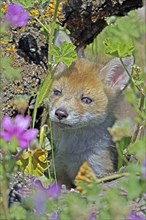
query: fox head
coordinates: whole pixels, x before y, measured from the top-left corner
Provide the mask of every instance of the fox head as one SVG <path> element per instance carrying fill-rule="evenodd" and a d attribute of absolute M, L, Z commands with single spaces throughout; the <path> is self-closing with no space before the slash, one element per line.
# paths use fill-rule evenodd
<path fill-rule="evenodd" d="M 59 126 L 63 128 L 74 128 L 87 126 L 93 123 L 99 124 L 104 121 L 111 112 L 115 105 L 118 101 L 119 96 L 123 90 L 127 85 L 129 81 L 132 70 L 134 60 L 133 57 L 127 57 L 122 59 L 123 65 L 120 60 L 121 59 L 116 58 L 112 60 L 102 68 L 100 66 L 85 59 L 80 59 L 75 62 L 67 69 L 60 73 L 55 74 L 50 93 L 49 102 L 50 113 L 50 117 L 51 121 L 55 123 Z"/>

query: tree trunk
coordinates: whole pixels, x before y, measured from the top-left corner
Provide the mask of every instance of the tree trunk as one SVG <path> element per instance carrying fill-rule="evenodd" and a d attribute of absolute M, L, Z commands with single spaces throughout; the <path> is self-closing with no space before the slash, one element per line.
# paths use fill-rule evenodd
<path fill-rule="evenodd" d="M 93 42 L 94 38 L 107 26 L 106 18 L 112 16 L 122 16 L 126 15 L 129 11 L 136 9 L 143 6 L 143 1 L 141 0 L 69 0 L 64 2 L 63 5 L 63 12 L 64 18 L 60 20 L 61 25 L 65 27 L 70 31 L 73 42 L 77 47 L 78 48 L 83 48 L 87 45 Z"/>

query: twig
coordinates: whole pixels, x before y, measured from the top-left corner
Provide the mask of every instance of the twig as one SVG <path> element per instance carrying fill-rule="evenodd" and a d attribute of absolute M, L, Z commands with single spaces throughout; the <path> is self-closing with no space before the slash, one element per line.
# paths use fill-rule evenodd
<path fill-rule="evenodd" d="M 122 177 L 126 177 L 130 175 L 130 173 L 118 173 L 108 176 L 106 176 L 102 178 L 97 179 L 96 183 L 97 181 L 97 183 L 101 183 L 116 179 L 118 179 Z"/>
<path fill-rule="evenodd" d="M 140 129 L 141 131 L 142 126 L 138 123 L 137 123 L 135 132 L 134 133 L 131 139 L 131 143 L 134 143 L 136 140 L 138 136 Z M 142 111 L 144 106 L 144 102 L 145 96 L 143 90 L 144 89 L 141 89 L 140 94 L 141 99 L 140 97 L 139 111 Z"/>
<path fill-rule="evenodd" d="M 57 182 L 56 170 L 55 165 L 54 154 L 54 150 L 53 139 L 52 126 L 51 121 L 49 118 L 50 132 L 50 138 L 51 146 L 52 160 L 54 175 L 55 181 Z"/>

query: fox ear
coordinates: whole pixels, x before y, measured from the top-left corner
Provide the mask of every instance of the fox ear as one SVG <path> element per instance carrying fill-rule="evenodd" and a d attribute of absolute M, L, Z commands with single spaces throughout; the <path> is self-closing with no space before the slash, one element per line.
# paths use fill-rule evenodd
<path fill-rule="evenodd" d="M 70 43 L 72 43 L 71 39 L 70 38 L 63 30 L 59 30 L 55 35 L 54 42 L 54 44 L 60 48 L 61 48 L 63 42 L 66 41 Z M 56 66 L 56 70 L 54 76 L 57 76 L 61 74 L 67 67 L 63 62 L 61 62 Z"/>
<path fill-rule="evenodd" d="M 60 30 L 56 32 L 54 40 L 54 44 L 60 48 L 61 48 L 63 42 L 66 41 L 73 44 L 72 40 L 71 39 L 67 33 L 65 31 L 61 30 Z M 84 52 L 84 47 L 79 48 L 77 47 L 76 46 L 76 51 L 77 55 L 79 58 L 83 58 L 85 57 Z"/>
<path fill-rule="evenodd" d="M 72 43 L 71 39 L 70 38 L 66 33 L 66 32 L 62 30 L 58 30 L 60 31 L 57 31 L 56 35 L 55 33 L 54 44 L 60 48 L 61 48 L 63 42 L 66 41 L 70 43 Z"/>
<path fill-rule="evenodd" d="M 113 89 L 122 91 L 125 88 L 129 81 L 130 77 L 130 76 L 132 73 L 133 66 L 134 62 L 134 58 L 135 57 L 132 56 L 128 57 L 122 58 L 122 62 L 121 62 L 119 58 L 115 58 L 113 59 L 108 63 L 101 69 L 100 73 L 104 79 L 105 84 L 106 84 L 112 87 Z M 129 75 L 127 74 L 129 73 Z M 123 62 L 123 65 L 122 63 Z M 128 70 L 128 73 L 127 72 Z"/>
<path fill-rule="evenodd" d="M 61 73 L 67 69 L 67 66 L 62 62 L 60 62 L 56 67 L 55 74 L 54 72 L 54 77 L 61 75 Z"/>

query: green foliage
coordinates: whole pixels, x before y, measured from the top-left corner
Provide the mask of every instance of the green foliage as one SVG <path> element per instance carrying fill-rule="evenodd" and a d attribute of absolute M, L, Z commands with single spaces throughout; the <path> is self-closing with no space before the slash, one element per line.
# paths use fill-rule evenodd
<path fill-rule="evenodd" d="M 116 39 L 123 40 L 125 42 L 131 39 L 138 39 L 144 31 L 144 24 L 138 25 L 139 21 L 136 15 L 136 12 L 131 12 L 128 14 L 129 15 L 122 18 L 117 18 L 116 22 L 108 27 L 108 34 L 111 38 L 112 36 L 114 41 Z"/>
<path fill-rule="evenodd" d="M 11 2 L 16 2 L 21 4 L 24 8 L 31 8 L 35 6 L 35 4 L 40 4 L 40 5 L 45 3 L 47 0 L 14 0 Z"/>
<path fill-rule="evenodd" d="M 7 147 L 10 153 L 16 153 L 17 149 L 19 145 L 18 144 L 18 140 L 16 138 L 12 138 L 10 142 L 8 144 L 7 142 Z"/>
<path fill-rule="evenodd" d="M 96 182 L 94 182 L 90 184 L 84 183 L 84 186 L 82 186 L 88 199 L 88 201 L 94 202 L 97 200 L 97 196 L 98 197 L 101 190 L 101 186 L 99 184 L 98 186 Z"/>
<path fill-rule="evenodd" d="M 122 138 L 127 137 L 131 137 L 132 133 L 132 128 L 133 122 L 129 119 L 122 119 L 120 120 L 121 119 L 117 120 L 113 127 L 112 128 L 108 128 L 108 130 L 112 136 L 113 137 L 113 141 L 116 142 L 121 140 Z"/>
<path fill-rule="evenodd" d="M 10 58 L 8 57 L 3 57 L 1 60 L 0 71 L 1 69 L 1 74 L 5 76 L 8 80 L 12 80 L 19 79 L 20 77 L 20 70 L 19 68 L 15 68 L 12 66 L 12 62 Z"/>
<path fill-rule="evenodd" d="M 133 11 L 128 14 L 128 16 L 120 17 L 113 17 L 107 18 L 107 22 L 108 26 L 101 32 L 91 45 L 88 46 L 85 52 L 87 56 L 92 58 L 92 56 L 97 59 L 99 60 L 105 58 L 105 51 L 106 49 L 106 53 L 110 55 L 115 56 L 124 57 L 124 53 L 127 57 L 129 53 L 129 55 L 134 51 L 138 50 L 138 48 L 133 48 L 133 46 L 137 45 L 137 40 L 141 40 L 145 31 L 145 23 L 140 20 L 137 15 L 137 12 Z M 130 51 L 127 51 L 129 47 Z M 139 43 L 138 46 L 139 48 Z"/>
<path fill-rule="evenodd" d="M 71 192 L 69 193 L 68 193 L 65 199 L 66 207 L 63 211 L 62 209 L 61 218 L 62 220 L 65 219 L 72 219 L 70 220 L 77 219 L 87 219 L 89 211 L 89 208 L 87 202 L 83 197 L 82 199 L 78 193 Z"/>
<path fill-rule="evenodd" d="M 44 80 L 37 94 L 37 96 L 34 110 L 33 115 L 33 120 L 32 125 L 34 128 L 36 116 L 37 114 L 37 110 L 40 106 L 44 100 L 49 94 L 49 92 L 51 85 L 53 77 L 55 70 L 54 66 L 58 65 L 61 61 L 62 62 L 67 66 L 70 66 L 72 62 L 76 59 L 77 59 L 77 56 L 75 52 L 75 46 L 65 41 L 62 43 L 61 48 L 60 48 L 53 44 L 55 32 L 60 29 L 62 29 L 56 22 L 57 15 L 57 11 L 59 6 L 60 1 L 56 1 L 54 13 L 54 15 L 52 19 L 49 23 L 49 24 L 46 22 L 42 23 L 38 18 L 35 18 L 41 26 L 41 30 L 45 37 L 48 44 L 48 65 L 49 69 L 47 77 Z"/>
<path fill-rule="evenodd" d="M 13 0 L 13 2 L 15 2 L 19 3 L 26 8 L 29 8 L 33 6 L 33 5 L 36 0 L 29 0 L 31 1 L 25 0 Z"/>
<path fill-rule="evenodd" d="M 7 80 L 12 81 L 16 79 L 20 79 L 20 68 L 14 68 L 13 65 L 12 59 L 6 56 L 3 56 L 1 51 L 0 56 L 0 77 L 2 76 L 7 79 Z M 2 43 L 7 44 L 10 40 L 10 33 L 8 31 L 8 25 L 6 23 L 2 23 L 0 28 L 1 28 L 0 34 L 0 38 Z M 0 89 L 1 91 L 2 84 L 0 84 Z"/>
<path fill-rule="evenodd" d="M 58 63 L 62 62 L 67 66 L 69 66 L 77 57 L 77 56 L 74 50 L 75 47 L 72 44 L 65 42 L 61 45 L 63 46 L 60 48 L 54 45 L 52 47 L 52 51 L 54 51 L 49 54 L 53 55 L 53 57 L 55 61 L 56 64 L 60 64 Z M 48 75 L 43 82 L 42 85 L 39 90 L 37 96 L 34 110 L 33 115 L 33 124 L 32 126 L 34 127 L 38 106 L 39 108 L 40 106 L 44 100 L 49 94 L 50 89 L 52 82 L 52 77 L 55 71 L 55 69 L 48 74 Z"/>
<path fill-rule="evenodd" d="M 111 220 L 126 219 L 132 209 L 132 204 L 145 193 L 145 189 L 146 179 L 142 176 L 143 164 L 145 157 L 145 145 L 146 139 L 142 133 L 142 129 L 145 123 L 145 116 L 146 110 L 144 97 L 146 89 L 144 87 L 145 78 L 142 70 L 135 66 L 132 77 L 132 86 L 125 94 L 125 98 L 137 113 L 136 121 L 138 130 L 133 131 L 134 127 L 129 120 L 123 120 L 119 121 L 109 130 L 116 144 L 119 154 L 119 168 L 123 167 L 123 160 L 126 164 L 125 169 L 126 173 L 120 173 L 122 169 L 119 172 L 117 177 L 113 174 L 102 179 L 97 179 L 90 169 L 90 175 L 82 176 L 83 182 L 76 182 L 78 188 L 81 192 L 75 192 L 67 191 L 64 187 L 60 197 L 54 200 L 46 196 L 45 205 L 46 214 L 42 213 L 37 215 L 34 211 L 34 206 L 35 192 L 32 190 L 29 197 L 22 199 L 22 203 L 18 205 L 13 205 L 9 210 L 5 205 L 7 202 L 9 176 L 18 169 L 18 163 L 21 172 L 40 177 L 36 178 L 40 180 L 46 188 L 52 179 L 46 179 L 44 173 L 49 165 L 47 152 L 45 150 L 44 139 L 45 137 L 43 127 L 40 133 L 40 144 L 43 149 L 39 148 L 34 144 L 30 150 L 17 153 L 18 143 L 14 138 L 9 144 L 2 139 L 0 140 L 1 148 L 1 156 L 2 158 L 0 166 L 1 196 L 1 201 L 2 207 L 6 207 L 1 215 L 3 219 L 31 219 L 43 220 L 50 217 L 54 211 L 58 213 L 61 220 L 88 219 L 92 212 L 98 213 L 97 219 L 101 220 L 106 219 Z M 130 15 L 122 18 L 115 18 L 107 19 L 109 25 L 100 35 L 93 45 L 94 51 L 103 56 L 103 42 L 106 54 L 118 57 L 130 56 L 134 53 L 135 47 L 134 45 L 136 40 L 139 40 L 144 32 L 143 25 L 139 25 L 138 21 L 134 13 L 130 13 Z M 42 27 L 42 31 L 49 45 L 48 74 L 41 85 L 37 94 L 35 108 L 33 114 L 33 128 L 36 120 L 37 109 L 43 104 L 44 100 L 48 97 L 52 81 L 56 66 L 62 61 L 68 67 L 77 57 L 75 52 L 75 48 L 71 43 L 63 42 L 61 49 L 53 44 L 55 32 L 60 28 L 56 24 L 56 14 L 54 13 L 53 22 L 47 23 L 42 23 L 37 20 Z M 21 70 L 12 68 L 12 63 L 9 58 L 5 57 L 1 59 L 2 72 L 10 81 L 18 77 Z M 47 0 L 19 0 L 18 2 L 26 8 L 34 7 L 35 4 L 43 4 Z M 113 181 L 112 187 L 107 188 L 105 186 L 110 180 L 115 180 L 116 178 L 120 178 L 115 185 Z M 125 155 L 132 155 L 133 160 L 128 161 Z M 102 182 L 107 182 L 104 186 L 104 190 Z M 17 163 L 14 158 L 18 158 Z M 53 134 L 50 131 L 50 136 Z"/>
<path fill-rule="evenodd" d="M 144 193 L 143 189 L 144 190 L 143 186 L 144 188 L 143 184 L 140 184 L 139 179 L 140 178 L 135 175 L 130 175 L 128 179 L 128 181 L 123 181 L 121 184 L 124 189 L 127 193 L 127 197 L 129 201 L 135 200 L 143 193 Z M 132 168 L 136 168 L 137 171 L 137 166 L 133 165 L 132 164 Z"/>
<path fill-rule="evenodd" d="M 105 219 L 112 220 L 113 220 L 108 210 L 104 209 L 102 209 L 99 215 L 99 216 L 98 220 L 105 220 L 103 219 L 107 220 Z"/>
<path fill-rule="evenodd" d="M 109 55 L 111 55 L 115 57 L 119 57 L 122 58 L 128 56 L 132 56 L 134 50 L 134 46 L 132 41 L 130 40 L 129 40 L 126 42 L 123 41 L 118 39 L 117 40 L 113 40 L 113 38 L 107 38 L 105 41 L 105 53 Z"/>
<path fill-rule="evenodd" d="M 128 211 L 128 204 L 125 197 L 123 197 L 120 195 L 120 191 L 119 187 L 114 187 L 114 189 L 109 189 L 105 194 L 103 200 L 106 201 L 106 205 L 105 210 L 106 208 L 109 212 L 112 220 L 113 219 L 125 219 L 126 215 L 127 217 Z M 122 210 L 121 208 L 122 206 Z M 112 199 L 113 198 L 115 199 Z"/>
<path fill-rule="evenodd" d="M 5 178 L 5 175 L 8 175 L 8 173 L 12 173 L 13 172 L 17 169 L 16 162 L 12 155 L 17 152 L 18 146 L 18 141 L 14 138 L 13 137 L 9 143 L 8 143 L 4 140 L 1 138 L 0 137 L 0 142 L 1 152 L 3 159 L 1 162 L 0 171 L 0 178 Z"/>
<path fill-rule="evenodd" d="M 40 106 L 46 97 L 49 95 L 49 91 L 52 83 L 52 75 L 53 74 L 49 73 L 43 82 L 37 94 L 37 96 L 35 106 L 33 113 L 33 118 L 32 127 L 34 127 L 36 118 L 37 110 L 39 106 L 40 108 Z"/>
<path fill-rule="evenodd" d="M 20 206 L 16 205 L 12 205 L 14 206 L 11 206 L 10 210 L 9 214 L 10 212 L 10 219 L 21 220 L 19 219 L 24 220 L 26 219 L 26 210 Z"/>
<path fill-rule="evenodd" d="M 146 138 L 145 136 L 143 137 L 142 138 L 135 141 L 135 143 L 129 145 L 128 150 L 129 154 L 135 155 L 135 156 L 139 162 L 144 161 L 146 154 L 145 156 L 146 148 L 145 144 L 146 142 Z"/>
<path fill-rule="evenodd" d="M 72 63 L 74 61 L 77 59 L 77 55 L 75 51 L 75 46 L 72 44 L 65 41 L 62 43 L 62 47 L 60 48 L 55 45 L 52 46 L 51 55 L 53 56 L 55 63 L 59 63 L 62 62 L 67 66 L 69 67 Z"/>
<path fill-rule="evenodd" d="M 54 60 L 56 64 L 60 64 L 58 63 L 63 62 L 66 66 L 70 66 L 72 62 L 76 59 L 77 59 L 77 56 L 75 52 L 75 46 L 70 43 L 66 42 L 63 42 L 61 48 L 60 48 L 55 45 L 52 46 L 52 49 L 50 53 L 53 57 Z M 34 112 L 33 113 L 33 128 L 34 126 L 35 120 L 37 112 L 38 107 L 40 107 L 40 106 L 44 100 L 49 94 L 50 89 L 52 81 L 52 77 L 55 71 L 55 69 L 50 72 L 43 82 L 42 85 L 39 90 L 37 95 Z"/>

